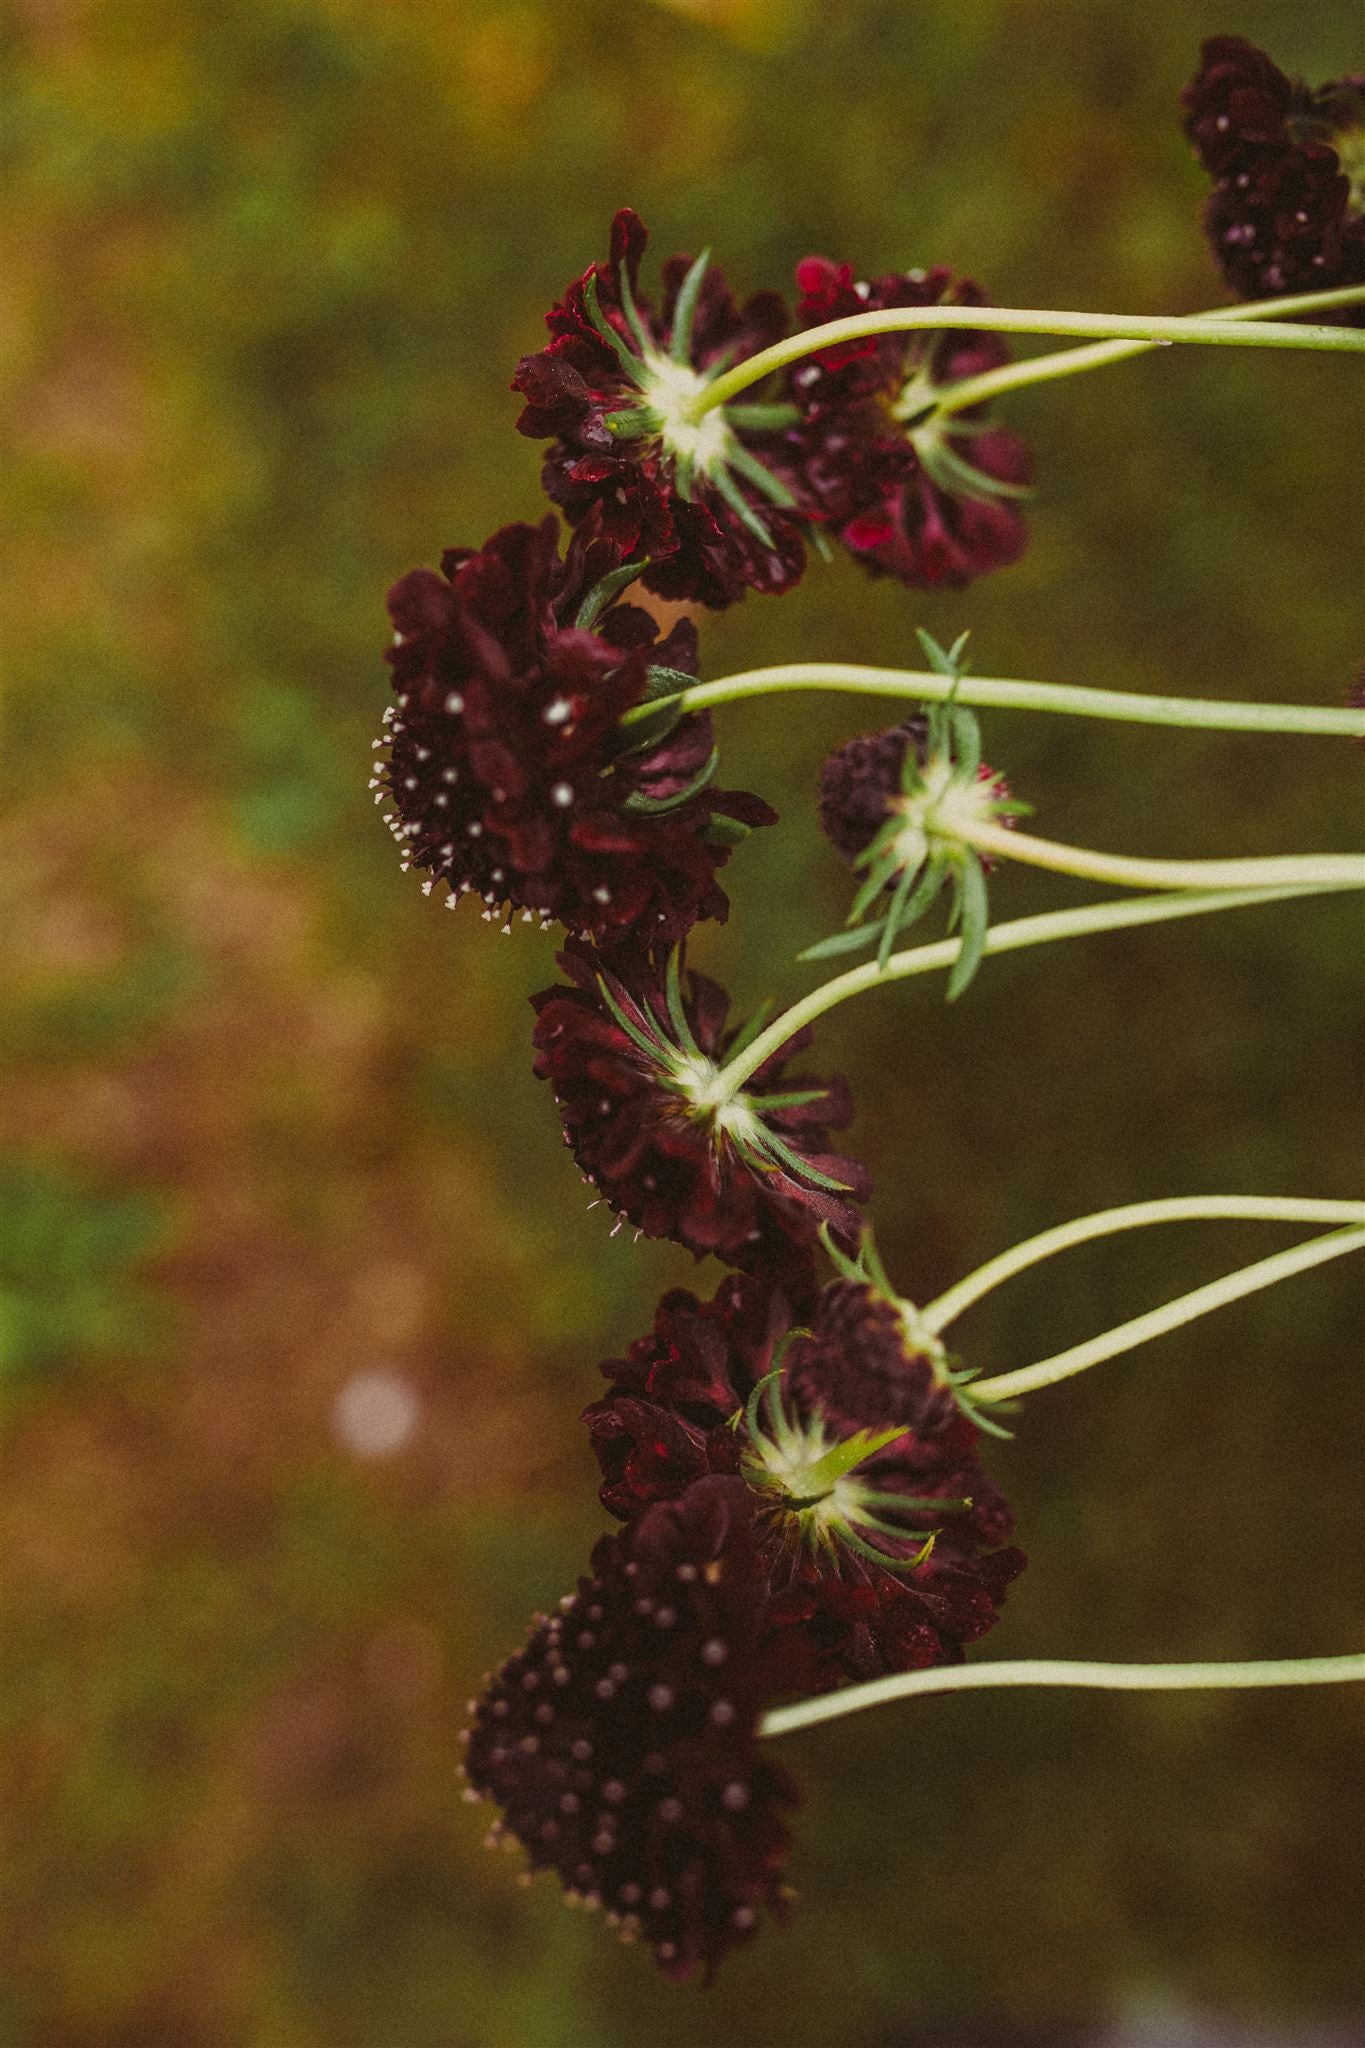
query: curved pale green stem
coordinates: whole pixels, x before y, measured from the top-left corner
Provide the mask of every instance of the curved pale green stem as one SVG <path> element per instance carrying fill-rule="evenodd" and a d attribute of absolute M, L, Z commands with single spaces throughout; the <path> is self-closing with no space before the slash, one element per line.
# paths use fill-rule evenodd
<path fill-rule="evenodd" d="M 866 311 L 799 332 L 749 357 L 704 386 L 689 409 L 694 424 L 716 406 L 728 404 L 746 390 L 787 365 L 831 347 L 884 335 L 925 330 L 940 332 L 958 329 L 1138 341 L 1157 345 L 1179 343 L 1221 346 L 1265 346 L 1351 353 L 1365 352 L 1365 333 L 1350 328 L 1231 317 L 1213 321 L 1197 316 L 1136 316 L 1002 308 L 937 305 Z"/>
<path fill-rule="evenodd" d="M 935 410 L 939 415 L 951 414 L 990 402 L 1004 393 L 1128 360 L 1151 351 L 1158 344 L 1140 340 L 1124 340 L 1068 349 L 1013 363 L 939 388 Z M 1365 286 L 1354 286 L 1208 310 L 1189 317 L 1203 321 L 1284 319 L 1306 313 L 1324 312 L 1365 303 Z"/>
<path fill-rule="evenodd" d="M 943 826 L 951 837 L 989 855 L 1116 886 L 1155 889 L 1216 888 L 1235 889 L 1298 883 L 1319 883 L 1365 887 L 1365 854 L 1285 856 L 1223 860 L 1173 860 L 1132 858 L 1076 848 L 986 821 L 957 820 Z"/>
<path fill-rule="evenodd" d="M 1033 916 L 993 926 L 986 934 L 984 952 L 998 954 L 1071 937 L 1090 935 L 1255 904 L 1333 893 L 1342 885 L 1303 884 L 1270 889 L 1175 892 L 1151 897 L 1137 897 Z M 790 1007 L 746 1044 L 721 1071 L 714 1084 L 717 1101 L 733 1099 L 750 1077 L 797 1031 L 846 1000 L 876 986 L 953 966 L 961 950 L 962 939 L 954 937 L 891 955 L 884 967 L 872 960 L 830 980 Z"/>
<path fill-rule="evenodd" d="M 1132 1664 L 1061 1660 L 1012 1660 L 905 1672 L 848 1687 L 769 1712 L 760 1723 L 760 1736 L 778 1736 L 878 1705 L 945 1692 L 1004 1687 L 1063 1687 L 1132 1692 L 1250 1689 L 1365 1682 L 1365 1655 L 1353 1655 L 1285 1660 L 1210 1663 Z"/>
<path fill-rule="evenodd" d="M 1263 704 L 1173 697 L 1022 680 L 967 676 L 957 680 L 936 672 L 840 663 L 800 663 L 765 667 L 699 684 L 675 694 L 634 706 L 622 716 L 626 727 L 657 716 L 663 708 L 695 712 L 761 694 L 809 690 L 873 695 L 916 702 L 953 701 L 966 706 L 1050 712 L 1166 727 L 1365 738 L 1365 710 L 1316 705 Z"/>
<path fill-rule="evenodd" d="M 1316 1239 L 1268 1257 L 1188 1293 L 1085 1342 L 1029 1366 L 971 1383 L 972 1404 L 1010 1400 L 1056 1383 L 1290 1277 L 1365 1246 L 1365 1226 L 1355 1226 Z"/>
<path fill-rule="evenodd" d="M 1223 1195 L 1175 1197 L 1122 1205 L 1058 1225 L 1016 1245 L 981 1266 L 917 1312 L 917 1326 L 929 1337 L 938 1336 L 970 1306 L 1027 1268 L 1085 1242 L 1133 1229 L 1167 1222 L 1239 1220 L 1365 1227 L 1365 1203 L 1290 1197 Z"/>

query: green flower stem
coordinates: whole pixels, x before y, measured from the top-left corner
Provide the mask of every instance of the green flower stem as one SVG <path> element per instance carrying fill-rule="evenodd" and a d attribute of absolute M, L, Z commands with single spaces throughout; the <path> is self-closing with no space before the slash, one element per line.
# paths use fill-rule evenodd
<path fill-rule="evenodd" d="M 1010 364 L 940 387 L 935 410 L 938 415 L 952 414 L 989 402 L 1006 392 L 1121 362 L 1149 352 L 1157 343 L 1129 340 L 1099 343 L 1060 351 Z M 1324 311 L 1365 303 L 1365 285 L 1207 310 L 1190 318 L 1209 321 L 1230 319 L 1256 320 Z"/>
<path fill-rule="evenodd" d="M 929 1338 L 939 1335 L 966 1310 L 1006 1281 L 1035 1264 L 1082 1243 L 1135 1228 L 1168 1222 L 1236 1220 L 1365 1226 L 1365 1203 L 1297 1198 L 1223 1195 L 1167 1198 L 1118 1206 L 1058 1225 L 1016 1245 L 987 1262 L 917 1312 L 919 1326 Z"/>
<path fill-rule="evenodd" d="M 1150 344 L 1188 343 L 1229 346 L 1262 346 L 1365 353 L 1365 332 L 1346 327 L 1229 317 L 1214 321 L 1198 316 L 1139 316 L 936 305 L 867 311 L 803 330 L 753 355 L 705 385 L 690 405 L 690 418 L 695 425 L 712 408 L 728 404 L 746 390 L 787 365 L 836 345 L 888 334 L 959 329 L 1139 341 Z"/>
<path fill-rule="evenodd" d="M 965 676 L 957 681 L 940 673 L 840 663 L 801 663 L 765 667 L 698 684 L 673 695 L 635 705 L 624 713 L 621 724 L 628 726 L 657 716 L 663 708 L 692 712 L 766 693 L 812 690 L 867 694 L 919 702 L 953 700 L 965 706 L 1050 712 L 1169 727 L 1289 734 L 1293 733 L 1365 738 L 1365 710 L 1318 705 L 1259 704 L 1133 693 L 1033 681 Z"/>
<path fill-rule="evenodd" d="M 1002 953 L 1062 939 L 1134 927 L 1165 920 L 1298 897 L 1332 893 L 1343 885 L 1299 884 L 1270 889 L 1191 891 L 1125 899 L 1027 917 L 991 927 L 985 937 L 985 954 Z M 835 977 L 792 1005 L 759 1033 L 724 1067 L 714 1083 L 716 1102 L 730 1101 L 759 1068 L 797 1031 L 849 998 L 882 984 L 953 966 L 963 943 L 955 937 L 893 954 L 883 967 L 873 960 Z"/>
<path fill-rule="evenodd" d="M 1134 1692 L 1246 1689 L 1365 1682 L 1365 1654 L 1329 1657 L 1216 1663 L 1134 1664 L 1060 1660 L 1011 1660 L 910 1671 L 847 1687 L 773 1711 L 763 1717 L 758 1733 L 766 1737 L 785 1734 L 873 1706 L 936 1693 L 996 1687 L 1065 1687 Z"/>
<path fill-rule="evenodd" d="M 1285 856 L 1223 860 L 1182 861 L 1115 856 L 1053 842 L 988 821 L 960 821 L 955 817 L 940 828 L 945 835 L 992 856 L 1116 886 L 1152 889 L 1218 888 L 1241 889 L 1303 882 L 1365 886 L 1365 854 Z"/>
<path fill-rule="evenodd" d="M 1358 1226 L 1330 1233 L 1263 1259 L 1036 1364 L 972 1383 L 972 1403 L 1008 1400 L 1058 1382 L 1300 1272 L 1365 1247 L 1365 1227 Z"/>

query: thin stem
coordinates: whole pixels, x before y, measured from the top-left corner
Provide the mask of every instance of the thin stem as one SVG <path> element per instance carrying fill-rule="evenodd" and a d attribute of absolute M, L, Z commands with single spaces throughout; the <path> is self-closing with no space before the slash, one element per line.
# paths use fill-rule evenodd
<path fill-rule="evenodd" d="M 1335 1231 L 1259 1261 L 1182 1296 L 1098 1336 L 1030 1366 L 971 1383 L 972 1402 L 1007 1400 L 1058 1382 L 1305 1270 L 1365 1247 L 1365 1226 Z"/>
<path fill-rule="evenodd" d="M 1299 1198 L 1220 1195 L 1165 1198 L 1118 1206 L 1055 1226 L 1018 1244 L 978 1268 L 917 1312 L 918 1324 L 928 1338 L 938 1336 L 969 1307 L 1020 1272 L 1059 1253 L 1089 1241 L 1132 1229 L 1168 1222 L 1237 1220 L 1365 1226 L 1365 1203 Z"/>
<path fill-rule="evenodd" d="M 1155 889 L 1214 888 L 1248 888 L 1300 882 L 1365 886 L 1365 855 L 1315 855 L 1217 860 L 1166 860 L 1116 856 L 1057 843 L 986 821 L 957 821 L 943 820 L 946 835 L 993 856 L 1116 886 Z"/>
<path fill-rule="evenodd" d="M 1131 359 L 1149 352 L 1156 344 L 1129 339 L 1064 350 L 1010 364 L 938 388 L 936 414 L 951 414 L 990 402 L 1003 393 Z M 1189 318 L 1209 321 L 1230 319 L 1257 320 L 1330 310 L 1365 303 L 1365 286 L 1349 286 L 1330 291 L 1289 296 L 1280 299 L 1206 310 Z"/>
<path fill-rule="evenodd" d="M 1045 913 L 993 926 L 986 935 L 984 950 L 987 954 L 1003 953 L 1057 940 L 1123 929 L 1215 911 L 1334 892 L 1343 885 L 1301 884 L 1270 889 L 1184 892 L 1111 901 L 1065 911 Z M 954 937 L 891 955 L 884 967 L 873 960 L 831 979 L 783 1012 L 725 1066 L 715 1083 L 717 1099 L 731 1100 L 753 1074 L 799 1030 L 847 999 L 879 985 L 953 966 L 961 950 L 962 938 Z"/>
<path fill-rule="evenodd" d="M 760 1735 L 774 1737 L 884 1703 L 942 1692 L 1001 1687 L 1062 1687 L 1137 1692 L 1244 1689 L 1365 1682 L 1365 1654 L 1314 1658 L 1212 1663 L 1135 1664 L 1061 1660 L 1012 1660 L 903 1672 L 842 1689 L 769 1712 L 760 1723 Z"/>
<path fill-rule="evenodd" d="M 767 693 L 808 690 L 866 694 L 922 702 L 954 700 L 965 706 L 1051 712 L 1170 727 L 1365 738 L 1365 710 L 1318 705 L 1259 704 L 1132 693 L 1033 681 L 968 676 L 957 680 L 935 672 L 839 663 L 801 663 L 765 667 L 698 684 L 669 697 L 658 697 L 625 711 L 621 723 L 626 726 L 657 716 L 663 708 L 692 711 Z"/>
<path fill-rule="evenodd" d="M 1365 352 L 1365 335 L 1350 328 L 1229 317 L 1215 322 L 1195 316 L 1137 316 L 998 308 L 936 305 L 862 312 L 798 332 L 742 361 L 704 386 L 690 407 L 693 422 L 793 362 L 846 342 L 900 332 L 965 330 L 1069 335 L 1162 344 L 1183 343 L 1231 346 L 1267 346 L 1345 352 Z"/>

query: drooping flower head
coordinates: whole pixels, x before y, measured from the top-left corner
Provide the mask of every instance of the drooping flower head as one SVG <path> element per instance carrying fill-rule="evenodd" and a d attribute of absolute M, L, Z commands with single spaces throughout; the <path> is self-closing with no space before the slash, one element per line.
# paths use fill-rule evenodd
<path fill-rule="evenodd" d="M 985 878 L 995 863 L 992 850 L 975 846 L 972 835 L 984 827 L 1009 826 L 1030 807 L 1014 799 L 1004 778 L 980 758 L 980 736 L 973 713 L 951 702 L 932 705 L 926 718 L 917 715 L 879 733 L 858 736 L 828 756 L 820 773 L 819 814 L 822 827 L 841 858 L 863 876 L 844 931 L 808 949 L 803 958 L 825 957 L 878 939 L 881 960 L 888 958 L 900 934 L 929 908 L 946 885 L 952 893 L 951 929 L 961 928 L 964 943 L 949 984 L 950 997 L 965 987 L 979 961 L 986 934 Z M 920 636 L 938 668 L 953 676 L 960 645 L 948 654 L 924 633 Z"/>
<path fill-rule="evenodd" d="M 568 1143 L 582 1172 L 613 1210 L 648 1236 L 671 1239 L 700 1257 L 710 1253 L 740 1268 L 779 1270 L 814 1242 L 823 1224 L 850 1244 L 858 1235 L 857 1208 L 869 1191 L 866 1173 L 858 1163 L 828 1150 L 826 1134 L 852 1120 L 848 1084 L 787 1073 L 789 1062 L 808 1043 L 809 1033 L 798 1033 L 735 1091 L 726 1083 L 721 1070 L 744 1036 L 727 1028 L 729 997 L 717 983 L 670 960 L 666 969 L 643 958 L 614 958 L 609 967 L 586 947 L 570 946 L 558 957 L 571 985 L 556 985 L 535 995 L 535 1073 L 552 1085 Z"/>
<path fill-rule="evenodd" d="M 633 934 L 649 942 L 674 942 L 700 918 L 724 917 L 728 905 L 715 877 L 736 837 L 775 816 L 758 798 L 708 787 L 715 762 L 708 716 L 689 715 L 643 748 L 619 719 L 648 694 L 651 667 L 695 673 L 695 632 L 685 621 L 661 641 L 653 618 L 637 607 L 608 601 L 621 552 L 591 527 L 575 535 L 561 561 L 553 516 L 539 526 L 509 525 L 476 550 L 447 550 L 440 571 L 412 570 L 390 591 L 394 704 L 386 715 L 386 754 L 376 778 L 404 858 L 458 897 L 473 890 L 494 915 L 520 908 L 608 945 Z"/>
<path fill-rule="evenodd" d="M 545 489 L 573 524 L 595 512 L 625 559 L 648 560 L 645 584 L 665 596 L 724 608 L 749 588 L 776 593 L 793 585 L 804 568 L 803 526 L 778 435 L 791 410 L 747 402 L 696 414 L 696 399 L 719 372 L 783 338 L 788 318 L 779 295 L 764 291 L 738 307 L 721 273 L 706 258 L 674 257 L 664 265 L 658 309 L 640 291 L 639 270 L 648 235 L 638 215 L 625 208 L 613 219 L 610 256 L 572 283 L 547 318 L 551 342 L 519 363 L 513 385 L 527 402 L 517 424 L 524 435 L 552 440 L 544 468 Z"/>
<path fill-rule="evenodd" d="M 752 1497 L 740 1479 L 705 1479 L 674 1502 L 661 1503 L 593 1549 L 590 1572 L 496 1674 L 475 1709 L 465 1765 L 472 1793 L 498 1801 L 505 1828 L 525 1847 L 532 1871 L 549 1867 L 559 1875 L 570 1901 L 601 1909 L 626 1939 L 641 1938 L 670 1977 L 711 1972 L 731 1948 L 752 1938 L 764 1911 L 785 1914 L 786 1814 L 796 1795 L 787 1774 L 757 1752 L 756 1729 L 765 1698 L 759 1651 L 764 1592 L 756 1561 Z"/>
<path fill-rule="evenodd" d="M 1210 248 L 1231 290 L 1247 299 L 1365 284 L 1365 75 L 1355 74 L 1314 90 L 1285 76 L 1264 52 L 1240 37 L 1219 36 L 1204 42 L 1199 71 L 1182 94 L 1185 133 L 1214 183 L 1203 217 Z M 1361 324 L 1365 311 L 1353 308 L 1317 317 Z"/>
<path fill-rule="evenodd" d="M 610 1390 L 584 1413 L 603 1475 L 602 1501 L 627 1520 L 661 1499 L 680 1497 L 704 1475 L 739 1474 L 756 1497 L 759 1560 L 772 1598 L 765 1615 L 764 1652 L 770 1688 L 805 1693 L 891 1671 L 961 1660 L 964 1646 L 992 1627 L 1008 1585 L 1023 1567 L 1023 1554 L 1006 1543 L 1013 1525 L 1004 1497 L 979 1464 L 977 1428 L 962 1411 L 954 1378 L 938 1348 L 915 1329 L 912 1313 L 871 1280 L 839 1279 L 813 1301 L 751 1276 L 731 1276 L 708 1304 L 679 1289 L 661 1301 L 652 1332 L 602 1368 Z"/>
<path fill-rule="evenodd" d="M 1031 482 L 1031 454 L 1020 436 L 990 424 L 978 407 L 944 415 L 936 404 L 943 387 L 998 367 L 1009 358 L 1002 339 L 985 331 L 924 329 L 841 344 L 797 364 L 791 374 L 791 390 L 802 411 L 803 495 L 853 555 L 874 575 L 887 574 L 915 587 L 961 585 L 1018 559 L 1026 545 L 1027 531 L 1018 503 Z M 857 283 L 851 266 L 812 256 L 799 264 L 797 324 L 803 329 L 871 310 L 987 303 L 978 286 L 939 267 Z"/>

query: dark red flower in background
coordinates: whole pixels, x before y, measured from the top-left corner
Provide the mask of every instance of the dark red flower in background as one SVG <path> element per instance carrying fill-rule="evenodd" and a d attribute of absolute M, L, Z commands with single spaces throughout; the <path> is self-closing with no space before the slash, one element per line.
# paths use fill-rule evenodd
<path fill-rule="evenodd" d="M 775 816 L 757 797 L 705 786 L 713 758 L 709 717 L 688 715 L 654 744 L 632 752 L 620 715 L 645 697 L 651 664 L 695 673 L 695 632 L 685 621 L 661 641 L 653 618 L 627 603 L 609 605 L 589 630 L 575 622 L 590 593 L 622 563 L 619 549 L 590 528 L 575 535 L 561 562 L 554 519 L 537 526 L 509 525 L 476 550 L 447 550 L 440 571 L 412 570 L 388 594 L 395 635 L 389 652 L 396 702 L 386 715 L 387 756 L 376 778 L 404 858 L 458 896 L 474 890 L 495 915 L 519 908 L 609 945 L 627 934 L 672 943 L 700 918 L 725 917 L 728 902 L 715 877 L 737 835 Z"/>
<path fill-rule="evenodd" d="M 869 1192 L 868 1176 L 858 1163 L 828 1150 L 828 1131 L 848 1125 L 853 1107 L 846 1082 L 788 1074 L 789 1061 L 808 1044 L 809 1032 L 796 1034 L 733 1095 L 721 1083 L 721 1068 L 739 1038 L 727 1025 L 730 998 L 717 983 L 691 970 L 681 975 L 640 957 L 605 964 L 586 947 L 570 946 L 558 958 L 571 982 L 536 994 L 535 1073 L 552 1085 L 569 1144 L 584 1175 L 614 1211 L 649 1236 L 670 1239 L 701 1256 L 711 1253 L 742 1269 L 780 1271 L 814 1242 L 824 1223 L 846 1244 L 857 1240 L 857 1205 Z"/>
<path fill-rule="evenodd" d="M 862 1282 L 835 1281 L 813 1302 L 804 1285 L 793 1292 L 747 1276 L 731 1276 L 708 1304 L 679 1289 L 662 1298 L 651 1333 L 602 1368 L 610 1391 L 584 1412 L 603 1477 L 603 1505 L 628 1520 L 661 1499 L 678 1498 L 703 1475 L 740 1473 L 759 1501 L 759 1557 L 771 1599 L 764 1628 L 770 1690 L 808 1693 L 893 1671 L 961 1660 L 964 1646 L 988 1630 L 1025 1558 L 1007 1542 L 1013 1523 L 1004 1496 L 978 1463 L 978 1435 L 925 1353 L 914 1349 L 899 1304 Z M 755 1402 L 755 1390 L 779 1363 L 782 1376 Z M 800 1334 L 797 1318 L 810 1315 L 811 1328 Z"/>
<path fill-rule="evenodd" d="M 759 1653 L 764 1593 L 756 1563 L 752 1495 L 739 1479 L 705 1479 L 675 1502 L 662 1503 L 595 1547 L 589 1574 L 493 1678 L 475 1709 L 465 1765 L 472 1791 L 495 1799 L 534 1869 L 553 1868 L 572 1901 L 603 1909 L 625 1938 L 643 1938 L 666 1973 L 680 1979 L 700 1968 L 708 1975 L 731 1948 L 751 1938 L 764 1910 L 785 1916 L 786 1813 L 797 1795 L 785 1772 L 759 1755 L 755 1738 L 765 1693 Z"/>
<path fill-rule="evenodd" d="M 1018 559 L 1026 544 L 1027 530 L 1017 502 L 1031 482 L 1031 455 L 1020 436 L 989 424 L 977 407 L 946 416 L 935 408 L 942 388 L 999 366 L 1009 359 L 1004 341 L 990 333 L 957 329 L 892 334 L 839 345 L 795 365 L 790 374 L 791 393 L 801 408 L 801 488 L 804 501 L 868 570 L 920 587 L 959 585 Z M 851 266 L 811 256 L 798 265 L 798 325 L 804 329 L 866 311 L 905 307 L 985 305 L 980 288 L 940 267 L 856 283 Z"/>
<path fill-rule="evenodd" d="M 1230 288 L 1242 298 L 1259 298 L 1365 284 L 1365 76 L 1356 74 L 1314 90 L 1289 78 L 1258 48 L 1241 38 L 1223 36 L 1204 42 L 1199 71 L 1182 94 L 1185 132 L 1214 184 L 1203 217 L 1211 250 Z M 1365 311 L 1354 308 L 1317 317 L 1361 324 Z"/>
<path fill-rule="evenodd" d="M 798 511 L 779 431 L 784 411 L 748 402 L 692 417 L 692 406 L 711 378 L 783 337 L 788 317 L 779 295 L 764 291 L 738 306 L 719 268 L 679 255 L 664 264 L 658 310 L 639 290 L 639 269 L 648 235 L 637 214 L 625 208 L 613 220 L 610 256 L 574 282 L 547 316 L 551 342 L 519 363 L 513 385 L 526 402 L 517 427 L 529 437 L 551 439 L 543 474 L 546 491 L 573 524 L 594 513 L 625 558 L 648 560 L 646 586 L 667 597 L 723 608 L 749 588 L 775 593 L 791 587 L 804 568 L 803 515 Z"/>

